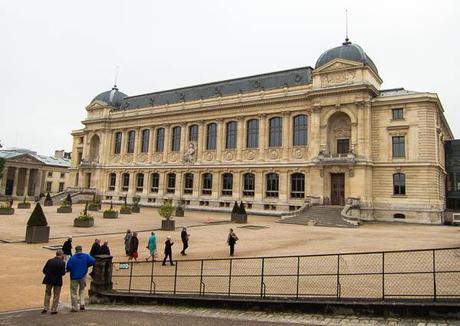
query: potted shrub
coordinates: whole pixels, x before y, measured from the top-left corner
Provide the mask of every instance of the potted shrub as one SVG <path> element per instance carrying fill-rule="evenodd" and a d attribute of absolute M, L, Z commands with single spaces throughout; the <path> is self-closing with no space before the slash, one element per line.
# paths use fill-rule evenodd
<path fill-rule="evenodd" d="M 50 229 L 47 223 L 47 221 L 41 206 L 40 203 L 37 203 L 27 223 L 26 232 L 26 243 L 47 243 L 49 240 L 49 235 Z"/>
<path fill-rule="evenodd" d="M 99 211 L 101 209 L 101 205 L 100 201 L 97 200 L 96 195 L 94 192 L 93 196 L 93 200 L 89 203 L 88 208 L 89 211 Z"/>
<path fill-rule="evenodd" d="M 44 202 L 44 206 L 53 206 L 53 201 L 51 197 L 49 192 L 48 192 L 45 198 Z"/>
<path fill-rule="evenodd" d="M 247 223 L 247 214 L 246 212 L 244 203 L 241 201 L 240 205 L 238 206 L 237 202 L 236 205 L 238 208 L 237 207 L 237 212 L 233 214 L 232 212 L 232 221 L 236 223 L 242 223 L 240 224 Z"/>
<path fill-rule="evenodd" d="M 170 231 L 174 231 L 175 229 L 175 221 L 171 219 L 171 218 L 174 208 L 171 200 L 165 199 L 160 207 L 159 211 L 160 217 L 161 215 L 164 219 L 162 221 L 162 230 Z"/>
<path fill-rule="evenodd" d="M 93 216 L 89 215 L 88 212 L 88 203 L 86 203 L 85 208 L 80 214 L 77 218 L 74 219 L 74 226 L 77 227 L 90 227 L 94 226 L 94 220 Z"/>
<path fill-rule="evenodd" d="M 124 197 L 124 204 L 120 209 L 120 214 L 130 214 L 132 213 L 131 208 L 128 204 L 127 206 L 127 199 L 128 198 Z"/>
<path fill-rule="evenodd" d="M 15 211 L 11 204 L 12 201 L 10 201 L 8 202 L 0 203 L 0 215 L 13 215 Z"/>
<path fill-rule="evenodd" d="M 233 222 L 235 218 L 236 214 L 238 214 L 239 210 L 239 207 L 237 201 L 236 202 L 235 200 L 234 205 L 231 212 L 231 221 Z"/>
<path fill-rule="evenodd" d="M 132 198 L 133 202 L 133 206 L 132 204 L 131 209 L 132 213 L 138 213 L 140 212 L 140 208 L 139 203 L 141 198 L 139 196 L 135 196 Z"/>
<path fill-rule="evenodd" d="M 25 195 L 24 198 L 22 202 L 18 203 L 18 209 L 27 209 L 31 208 L 31 203 L 27 201 L 27 197 Z"/>
<path fill-rule="evenodd" d="M 118 211 L 114 210 L 113 209 L 113 204 L 111 200 L 110 207 L 110 208 L 104 211 L 103 214 L 103 218 L 118 218 Z"/>
<path fill-rule="evenodd" d="M 177 217 L 183 217 L 184 215 L 184 204 L 183 200 L 178 200 L 177 203 L 177 205 L 175 209 L 175 214 L 173 214 Z"/>
<path fill-rule="evenodd" d="M 69 202 L 68 196 L 66 199 L 61 202 L 61 206 L 57 208 L 57 213 L 72 213 L 72 204 L 71 199 Z"/>

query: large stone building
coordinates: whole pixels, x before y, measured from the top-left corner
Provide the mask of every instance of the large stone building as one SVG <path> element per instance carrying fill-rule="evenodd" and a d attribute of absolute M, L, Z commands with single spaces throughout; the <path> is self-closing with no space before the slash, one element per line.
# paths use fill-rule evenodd
<path fill-rule="evenodd" d="M 409 221 L 427 223 L 440 223 L 445 209 L 445 177 L 443 140 L 454 138 L 445 119 L 441 102 L 435 93 L 409 91 L 402 88 L 381 90 L 382 80 L 375 65 L 362 48 L 347 39 L 342 45 L 324 52 L 316 62 L 315 68 L 306 67 L 128 97 L 116 87 L 95 97 L 86 108 L 87 114 L 83 129 L 74 131 L 71 182 L 76 187 L 94 188 L 107 199 L 120 200 L 124 197 L 140 196 L 144 204 L 157 205 L 162 198 L 183 199 L 188 206 L 206 209 L 228 207 L 236 200 L 246 201 L 249 211 L 276 214 L 301 207 L 305 202 L 323 205 L 344 205 L 350 198 L 359 207 L 358 218 L 365 219 Z"/>

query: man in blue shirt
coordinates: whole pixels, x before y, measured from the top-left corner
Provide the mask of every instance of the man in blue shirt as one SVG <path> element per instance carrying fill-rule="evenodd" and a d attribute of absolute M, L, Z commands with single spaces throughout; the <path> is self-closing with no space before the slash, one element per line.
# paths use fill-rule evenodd
<path fill-rule="evenodd" d="M 82 252 L 82 246 L 76 246 L 75 250 L 76 254 L 71 257 L 67 263 L 66 269 L 70 274 L 71 282 L 70 286 L 71 296 L 72 312 L 77 312 L 78 308 L 78 304 L 80 304 L 80 310 L 85 310 L 85 305 L 84 292 L 86 285 L 86 276 L 88 271 L 88 267 L 95 265 L 95 259 L 89 255 Z"/>

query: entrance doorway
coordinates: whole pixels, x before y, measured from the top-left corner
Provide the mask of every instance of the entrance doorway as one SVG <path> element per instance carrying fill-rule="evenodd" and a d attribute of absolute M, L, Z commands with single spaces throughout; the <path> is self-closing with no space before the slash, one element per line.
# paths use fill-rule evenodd
<path fill-rule="evenodd" d="M 344 173 L 332 173 L 330 174 L 331 180 L 331 205 L 338 205 L 343 206 L 345 203 L 345 199 L 344 184 L 345 178 Z"/>
<path fill-rule="evenodd" d="M 14 180 L 8 179 L 7 178 L 5 190 L 5 195 L 10 196 L 14 193 L 13 192 Z"/>

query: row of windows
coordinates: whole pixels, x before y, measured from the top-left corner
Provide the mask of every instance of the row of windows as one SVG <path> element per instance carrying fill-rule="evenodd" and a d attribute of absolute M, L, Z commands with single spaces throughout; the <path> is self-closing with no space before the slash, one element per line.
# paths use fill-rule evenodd
<path fill-rule="evenodd" d="M 298 115 L 293 117 L 293 125 L 292 142 L 294 146 L 307 145 L 307 115 Z M 282 146 L 282 117 L 274 117 L 268 120 L 268 137 L 269 147 L 278 147 Z M 246 148 L 259 148 L 259 120 L 255 119 L 251 119 L 246 122 Z M 225 149 L 233 149 L 237 148 L 237 144 L 238 126 L 236 121 L 226 122 Z M 216 150 L 217 144 L 217 123 L 210 123 L 206 125 L 206 150 Z M 171 151 L 179 151 L 180 147 L 182 127 L 177 126 L 172 128 L 171 142 L 170 147 Z M 165 128 L 157 128 L 156 133 L 155 152 L 164 152 Z M 142 153 L 147 153 L 149 150 L 150 129 L 141 130 L 140 149 Z M 126 153 L 134 153 L 136 133 L 134 130 L 130 130 L 127 135 L 127 142 Z M 122 132 L 115 132 L 114 153 L 117 154 L 121 153 L 122 147 Z M 197 142 L 199 133 L 197 124 L 189 127 L 188 140 Z"/>
<path fill-rule="evenodd" d="M 46 192 L 51 192 L 52 190 L 53 183 L 52 181 L 48 181 L 47 183 L 46 181 Z M 59 182 L 59 185 L 58 192 L 62 192 L 64 191 L 65 183 L 63 182 Z"/>
<path fill-rule="evenodd" d="M 290 194 L 291 198 L 305 198 L 305 176 L 301 173 L 295 173 L 291 175 L 291 190 Z M 278 198 L 279 194 L 279 175 L 276 173 L 270 173 L 265 176 L 266 185 L 266 189 L 265 193 L 266 197 Z M 247 197 L 254 197 L 255 189 L 255 174 L 246 172 L 243 176 L 243 195 Z M 232 196 L 233 192 L 233 174 L 225 172 L 222 176 L 221 196 Z M 211 195 L 213 188 L 213 175 L 209 173 L 202 174 L 201 195 Z M 184 181 L 183 194 L 192 194 L 194 187 L 194 174 L 187 172 L 184 176 Z M 166 193 L 173 194 L 176 192 L 176 173 L 170 173 L 166 175 L 167 181 Z M 152 173 L 150 177 L 150 192 L 154 193 L 158 193 L 159 189 L 159 183 L 160 175 L 157 173 Z M 144 181 L 145 177 L 143 173 L 138 173 L 136 176 L 136 192 L 142 192 L 144 188 Z M 130 173 L 125 173 L 121 177 L 121 191 L 128 191 L 130 182 Z M 117 176 L 114 172 L 109 175 L 109 191 L 114 191 L 116 187 L 116 180 Z"/>

